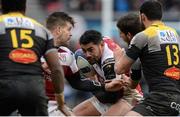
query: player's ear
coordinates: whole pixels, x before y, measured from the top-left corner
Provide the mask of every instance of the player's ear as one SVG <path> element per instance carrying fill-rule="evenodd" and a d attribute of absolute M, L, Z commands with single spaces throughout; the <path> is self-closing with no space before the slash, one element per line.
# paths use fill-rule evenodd
<path fill-rule="evenodd" d="M 146 15 L 143 13 L 139 14 L 141 15 L 141 20 L 144 21 L 147 19 Z"/>
<path fill-rule="evenodd" d="M 128 39 L 131 40 L 133 36 L 132 35 L 129 31 L 127 34 Z"/>
<path fill-rule="evenodd" d="M 104 41 L 101 41 L 100 44 L 102 46 L 104 46 Z"/>
<path fill-rule="evenodd" d="M 57 26 L 56 28 L 56 32 L 57 34 L 61 34 L 62 30 L 61 26 Z"/>

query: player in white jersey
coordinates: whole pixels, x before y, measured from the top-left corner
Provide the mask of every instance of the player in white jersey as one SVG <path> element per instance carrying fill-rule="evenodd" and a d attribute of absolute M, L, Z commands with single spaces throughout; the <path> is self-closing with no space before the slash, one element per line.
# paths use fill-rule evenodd
<path fill-rule="evenodd" d="M 47 27 L 52 33 L 54 37 L 54 44 L 57 48 L 59 53 L 59 60 L 63 67 L 64 73 L 66 79 L 73 88 L 84 91 L 88 92 L 95 91 L 104 91 L 105 89 L 104 85 L 98 82 L 90 80 L 82 80 L 78 69 L 74 55 L 67 47 L 64 46 L 68 44 L 66 44 L 69 40 L 71 36 L 71 29 L 73 28 L 74 24 L 74 22 L 72 18 L 67 14 L 63 12 L 54 12 L 48 17 L 47 22 Z M 57 106 L 55 102 L 54 104 L 54 90 L 52 86 L 51 78 L 50 77 L 51 71 L 49 71 L 48 67 L 45 62 L 43 62 L 43 66 L 45 73 L 44 71 L 44 76 L 46 80 L 46 93 L 49 98 L 49 114 L 53 116 L 57 115 L 58 114 L 59 116 L 59 112 L 57 112 Z M 67 114 L 72 115 L 72 112 L 70 112 L 69 113 L 68 108 L 66 108 L 63 113 L 67 115 Z"/>
<path fill-rule="evenodd" d="M 87 59 L 93 67 L 95 71 L 95 78 L 92 80 L 95 80 L 101 83 L 101 84 L 105 84 L 105 80 L 108 80 L 120 77 L 115 74 L 114 69 L 114 62 L 113 49 L 115 49 L 117 45 L 117 44 L 113 42 L 113 40 L 107 37 L 102 37 L 100 33 L 94 30 L 88 30 L 81 36 L 80 40 L 80 44 L 83 51 L 83 53 L 82 52 L 81 50 L 78 50 L 79 55 L 81 55 L 84 53 L 85 59 Z M 128 93 L 126 90 L 125 93 L 123 89 L 116 92 L 111 92 L 103 91 L 105 92 L 99 91 L 92 92 L 95 96 L 85 101 L 74 108 L 73 111 L 76 115 L 84 116 L 87 115 L 97 115 L 95 116 L 102 115 L 106 116 L 108 115 L 112 116 L 113 115 L 123 115 L 131 109 L 135 102 L 141 99 L 143 95 L 141 95 L 134 90 L 129 90 L 135 93 Z M 121 99 L 122 97 L 122 96 L 126 99 Z"/>

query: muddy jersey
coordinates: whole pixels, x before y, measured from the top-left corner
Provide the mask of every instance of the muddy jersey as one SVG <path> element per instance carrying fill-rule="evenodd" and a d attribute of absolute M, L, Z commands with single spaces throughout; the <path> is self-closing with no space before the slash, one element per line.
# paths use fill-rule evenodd
<path fill-rule="evenodd" d="M 180 77 L 180 64 L 179 60 L 180 54 L 180 40 L 175 30 L 171 28 L 166 26 L 161 22 L 156 22 L 142 32 L 138 33 L 132 40 L 127 52 L 126 53 L 127 56 L 132 59 L 135 60 L 139 57 L 141 61 L 142 66 L 144 75 L 149 86 L 149 90 L 152 91 L 157 91 L 176 92 L 180 92 L 177 88 L 177 81 L 179 81 Z"/>
<path fill-rule="evenodd" d="M 2 77 L 6 76 L 19 75 L 27 74 L 32 75 L 38 75 L 42 73 L 40 58 L 41 56 L 48 53 L 49 52 L 54 50 L 52 36 L 47 29 L 40 24 L 34 20 L 27 17 L 19 13 L 8 13 L 10 14 L 2 15 L 0 17 L 0 76 Z"/>

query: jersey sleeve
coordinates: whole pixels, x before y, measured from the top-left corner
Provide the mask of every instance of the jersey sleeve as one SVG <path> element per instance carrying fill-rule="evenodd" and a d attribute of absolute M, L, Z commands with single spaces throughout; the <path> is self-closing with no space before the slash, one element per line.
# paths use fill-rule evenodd
<path fill-rule="evenodd" d="M 141 55 L 141 50 L 147 45 L 148 41 L 146 35 L 142 32 L 141 32 L 136 35 L 134 37 L 131 41 L 131 42 L 127 51 L 126 50 L 126 55 L 132 59 L 135 60 Z"/>
<path fill-rule="evenodd" d="M 114 70 L 114 66 L 115 62 L 114 58 L 109 58 L 105 60 L 104 61 L 102 65 L 102 70 L 103 68 L 105 78 L 108 80 L 108 79 L 112 79 L 116 78 L 116 75 Z"/>
<path fill-rule="evenodd" d="M 134 64 L 133 62 L 133 66 L 132 64 L 130 74 L 132 80 L 138 82 L 139 82 L 139 81 L 141 78 L 141 63 L 139 57 L 135 62 Z"/>
<path fill-rule="evenodd" d="M 59 52 L 59 56 L 61 64 L 70 68 L 71 72 L 74 73 L 78 71 L 78 67 L 77 66 L 75 57 L 73 52 L 72 52 L 68 49 L 66 47 L 67 51 L 61 52 Z"/>

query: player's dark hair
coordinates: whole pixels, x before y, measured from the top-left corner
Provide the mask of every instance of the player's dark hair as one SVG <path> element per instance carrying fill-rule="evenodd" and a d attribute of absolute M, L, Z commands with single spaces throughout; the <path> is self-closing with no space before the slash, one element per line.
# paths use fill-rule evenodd
<path fill-rule="evenodd" d="M 68 15 L 67 13 L 63 12 L 55 12 L 50 15 L 49 16 L 46 21 L 46 27 L 51 30 L 51 29 L 55 28 L 53 27 L 59 25 L 63 26 L 67 23 L 65 22 L 70 22 L 72 24 L 73 28 L 75 23 L 73 19 L 73 18 Z"/>
<path fill-rule="evenodd" d="M 130 32 L 132 36 L 133 36 L 140 32 L 141 30 L 142 32 L 141 22 L 140 24 L 139 16 L 137 14 L 133 13 L 129 13 L 129 14 L 122 17 L 117 21 L 117 26 L 119 30 L 127 35 L 129 31 L 129 34 Z"/>
<path fill-rule="evenodd" d="M 102 36 L 101 33 L 95 30 L 88 30 L 86 31 L 82 34 L 80 38 L 79 43 L 85 45 L 91 43 L 95 44 L 99 44 L 102 40 Z"/>
<path fill-rule="evenodd" d="M 141 5 L 140 9 L 140 13 L 144 13 L 147 17 L 149 20 L 161 20 L 162 16 L 162 11 L 163 13 L 162 8 L 162 7 L 161 3 L 155 0 L 150 0 L 145 2 Z"/>
<path fill-rule="evenodd" d="M 26 0 L 1 0 L 2 12 L 4 14 L 11 12 L 21 12 L 25 13 L 26 7 Z"/>

